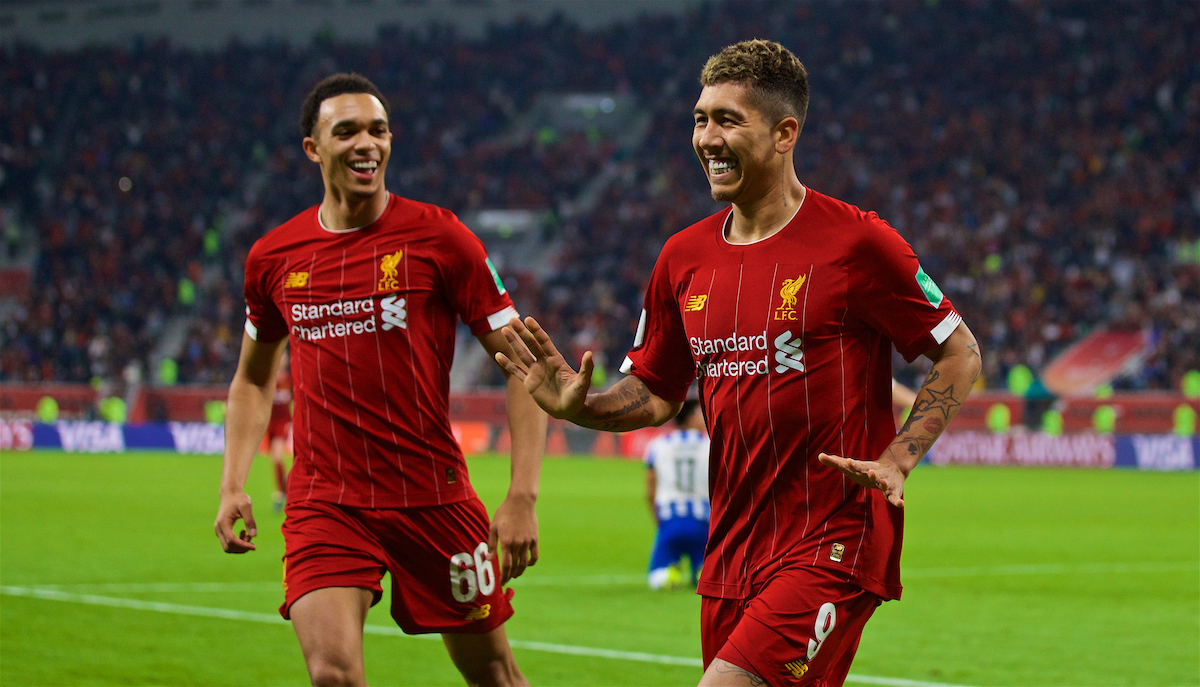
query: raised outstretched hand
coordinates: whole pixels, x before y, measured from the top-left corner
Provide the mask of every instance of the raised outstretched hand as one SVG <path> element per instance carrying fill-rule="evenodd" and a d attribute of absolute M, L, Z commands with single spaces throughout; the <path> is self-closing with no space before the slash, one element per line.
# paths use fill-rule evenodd
<path fill-rule="evenodd" d="M 594 366 L 591 351 L 584 353 L 579 372 L 575 372 L 557 350 L 549 336 L 531 316 L 523 323 L 515 317 L 502 329 L 513 353 L 511 358 L 501 351 L 495 354 L 496 362 L 510 374 L 523 382 L 526 390 L 539 406 L 551 416 L 560 419 L 569 419 L 577 415 L 583 407 L 590 385 Z"/>
<path fill-rule="evenodd" d="M 885 457 L 877 461 L 862 461 L 820 452 L 818 459 L 824 465 L 836 468 L 857 484 L 870 488 L 879 489 L 893 506 L 903 508 L 903 487 L 906 477 L 899 467 Z"/>

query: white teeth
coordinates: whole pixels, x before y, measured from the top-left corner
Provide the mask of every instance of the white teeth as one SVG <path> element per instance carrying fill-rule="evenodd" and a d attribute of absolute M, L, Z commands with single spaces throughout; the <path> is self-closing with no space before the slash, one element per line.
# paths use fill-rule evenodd
<path fill-rule="evenodd" d="M 734 168 L 734 164 L 728 161 L 710 160 L 708 164 L 709 165 L 710 173 L 714 175 L 718 175 L 731 170 Z"/>
<path fill-rule="evenodd" d="M 375 161 L 362 161 L 360 162 L 352 162 L 350 165 L 353 169 L 363 171 L 375 170 L 379 164 Z"/>

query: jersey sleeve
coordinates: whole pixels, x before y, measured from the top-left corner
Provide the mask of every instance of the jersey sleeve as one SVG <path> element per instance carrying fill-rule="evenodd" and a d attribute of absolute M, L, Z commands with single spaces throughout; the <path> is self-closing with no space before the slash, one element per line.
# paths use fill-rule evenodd
<path fill-rule="evenodd" d="M 870 212 L 868 227 L 853 253 L 850 302 L 856 303 L 864 322 L 890 339 L 904 358 L 910 362 L 923 353 L 944 342 L 962 321 L 950 300 L 944 295 L 934 281 L 923 269 L 910 245 L 887 223 Z"/>
<path fill-rule="evenodd" d="M 267 342 L 278 341 L 288 335 L 288 326 L 282 314 L 271 297 L 272 287 L 272 273 L 259 251 L 252 249 L 247 258 L 244 281 L 244 297 L 246 304 L 246 316 L 245 331 L 254 341 Z"/>
<path fill-rule="evenodd" d="M 449 303 L 475 336 L 480 336 L 498 329 L 518 314 L 503 283 L 491 262 L 481 241 L 464 225 L 456 219 L 451 219 L 446 236 L 449 242 L 444 257 L 445 294 Z"/>
<path fill-rule="evenodd" d="M 620 368 L 621 372 L 639 377 L 655 395 L 672 402 L 684 402 L 689 387 L 696 377 L 696 364 L 691 353 L 679 308 L 669 276 L 669 261 L 665 249 L 655 266 L 647 290 L 633 348 Z"/>

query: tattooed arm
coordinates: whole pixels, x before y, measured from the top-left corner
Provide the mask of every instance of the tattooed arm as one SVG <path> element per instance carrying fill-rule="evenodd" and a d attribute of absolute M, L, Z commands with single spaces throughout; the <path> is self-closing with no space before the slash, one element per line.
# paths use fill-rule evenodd
<path fill-rule="evenodd" d="M 532 317 L 522 322 L 515 318 L 502 329 L 511 349 L 511 355 L 501 352 L 495 354 L 496 361 L 510 374 L 523 382 L 526 390 L 551 417 L 567 420 L 586 428 L 620 432 L 662 424 L 676 415 L 683 403 L 665 400 L 651 392 L 642 380 L 632 376 L 624 378 L 605 392 L 589 394 L 593 366 L 591 352 L 584 353 L 579 372 L 573 370 L 556 348 L 548 335 Z"/>
<path fill-rule="evenodd" d="M 664 400 L 651 392 L 642 380 L 634 376 L 627 376 L 615 384 L 606 392 L 588 395 L 585 404 L 578 415 L 569 419 L 580 426 L 607 431 L 623 432 L 643 427 L 660 425 L 677 415 L 683 403 Z"/>
<path fill-rule="evenodd" d="M 944 343 L 924 354 L 935 363 L 918 392 L 909 417 L 892 442 L 876 461 L 861 461 L 823 453 L 819 457 L 822 463 L 839 469 L 857 483 L 883 491 L 889 502 L 898 507 L 903 507 L 903 484 L 908 475 L 944 431 L 963 403 L 980 373 L 981 362 L 978 344 L 965 324 L 961 323 Z"/>

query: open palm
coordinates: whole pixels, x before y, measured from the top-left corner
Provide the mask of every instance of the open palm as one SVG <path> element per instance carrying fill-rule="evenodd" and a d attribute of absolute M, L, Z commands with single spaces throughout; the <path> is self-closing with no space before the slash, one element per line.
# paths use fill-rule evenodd
<path fill-rule="evenodd" d="M 583 407 L 590 384 L 594 365 L 590 350 L 582 356 L 580 372 L 575 372 L 558 351 L 549 336 L 531 316 L 523 323 L 515 317 L 502 329 L 512 351 L 512 358 L 502 352 L 497 352 L 495 356 L 497 362 L 508 372 L 522 381 L 527 391 L 543 410 L 553 417 L 560 419 L 569 419 L 577 415 Z"/>

